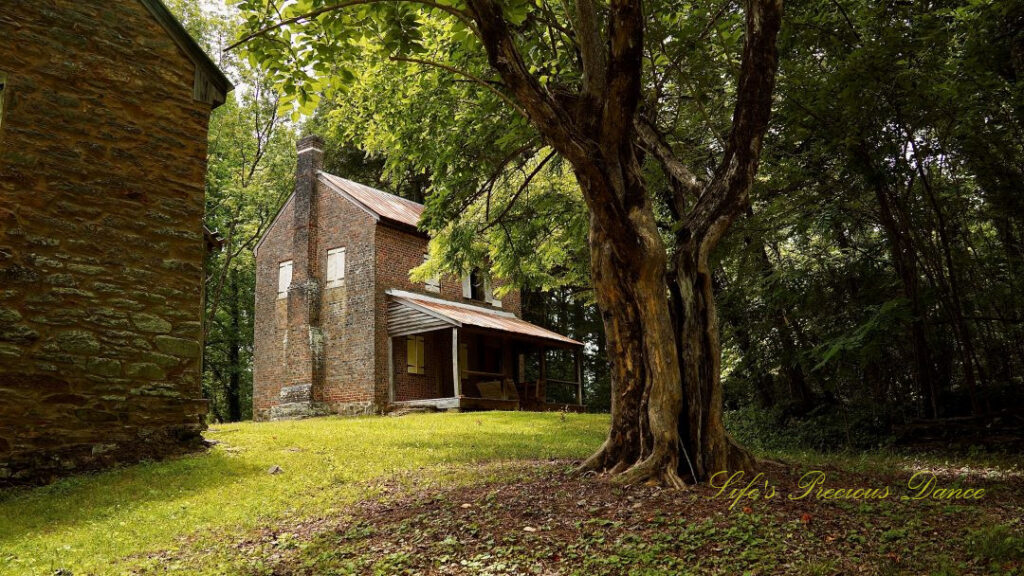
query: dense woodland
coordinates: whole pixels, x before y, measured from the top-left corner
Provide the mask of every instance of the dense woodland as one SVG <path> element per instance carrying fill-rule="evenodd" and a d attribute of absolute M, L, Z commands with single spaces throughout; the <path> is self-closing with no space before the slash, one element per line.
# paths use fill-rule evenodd
<path fill-rule="evenodd" d="M 1014 2 L 905 2 L 840 0 L 788 3 L 778 40 L 779 63 L 771 116 L 750 200 L 711 255 L 713 288 L 717 298 L 727 427 L 747 443 L 832 448 L 875 446 L 901 440 L 911 424 L 932 419 L 1008 424 L 1024 404 L 1024 126 L 1024 8 Z M 250 417 L 254 245 L 291 189 L 295 137 L 313 131 L 328 139 L 326 170 L 428 203 L 426 227 L 436 235 L 423 275 L 487 262 L 493 272 L 512 279 L 524 292 L 524 318 L 586 341 L 587 406 L 608 411 L 611 397 L 604 329 L 596 306 L 587 246 L 588 212 L 569 163 L 537 137 L 487 75 L 486 64 L 449 45 L 472 42 L 467 30 L 414 7 L 392 6 L 387 16 L 359 12 L 382 37 L 382 50 L 350 50 L 368 42 L 361 37 L 333 45 L 338 63 L 301 82 L 261 63 L 267 45 L 221 52 L 252 29 L 252 2 L 242 2 L 249 24 L 233 12 L 205 13 L 181 1 L 172 3 L 191 32 L 205 42 L 238 84 L 234 99 L 215 113 L 210 130 L 207 224 L 225 239 L 207 265 L 207 343 L 203 384 L 216 420 L 231 421 Z M 648 35 L 660 38 L 660 49 L 644 52 L 644 84 L 660 101 L 641 164 L 662 235 L 671 243 L 674 181 L 658 150 L 665 146 L 699 175 L 711 176 L 729 133 L 744 33 L 743 6 L 734 2 L 671 3 L 672 13 L 648 15 Z M 541 78 L 564 76 L 557 17 L 535 24 L 547 28 L 529 62 Z M 413 31 L 391 36 L 396 21 Z"/>

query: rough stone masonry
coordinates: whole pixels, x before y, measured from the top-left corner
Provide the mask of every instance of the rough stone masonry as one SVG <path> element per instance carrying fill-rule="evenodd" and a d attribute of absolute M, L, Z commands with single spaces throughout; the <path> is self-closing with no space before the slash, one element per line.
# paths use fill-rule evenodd
<path fill-rule="evenodd" d="M 231 85 L 158 0 L 4 0 L 0 15 L 0 112 L 0 484 L 44 481 L 67 473 L 186 450 L 200 440 L 206 406 L 201 394 L 204 181 L 208 119 L 212 109 L 222 103 Z"/>

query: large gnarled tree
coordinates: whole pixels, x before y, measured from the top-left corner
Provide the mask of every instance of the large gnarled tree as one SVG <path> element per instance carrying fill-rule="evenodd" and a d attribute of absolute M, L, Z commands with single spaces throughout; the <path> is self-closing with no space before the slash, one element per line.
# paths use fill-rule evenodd
<path fill-rule="evenodd" d="M 699 481 L 718 471 L 750 469 L 753 458 L 730 439 L 723 426 L 719 334 L 708 257 L 735 218 L 748 203 L 769 118 L 777 64 L 776 38 L 782 17 L 782 0 L 749 0 L 740 8 L 727 2 L 709 11 L 704 31 L 672 24 L 697 7 L 670 1 L 642 3 L 638 0 L 536 2 L 481 0 L 301 0 L 276 4 L 271 0 L 241 0 L 252 33 L 241 39 L 252 57 L 272 65 L 280 85 L 300 102 L 312 102 L 320 89 L 352 78 L 342 64 L 370 47 L 387 53 L 391 61 L 433 66 L 480 88 L 478 93 L 521 116 L 524 125 L 571 167 L 588 210 L 590 267 L 595 299 L 602 313 L 613 380 L 612 426 L 605 444 L 583 464 L 583 470 L 610 471 L 625 483 L 652 480 L 681 487 L 686 476 Z M 734 65 L 724 85 L 735 91 L 730 127 L 715 138 L 713 166 L 699 170 L 684 162 L 673 148 L 675 125 L 665 129 L 665 117 L 678 116 L 687 76 L 703 71 L 682 69 L 686 51 L 701 42 L 713 42 L 709 33 L 725 15 L 732 15 L 742 36 L 742 53 L 737 64 L 729 53 L 725 59 Z M 656 162 L 667 185 L 652 187 L 644 167 L 649 158 Z M 450 40 L 440 47 L 423 35 L 445 33 Z M 729 48 L 728 31 L 716 30 L 722 48 Z"/>

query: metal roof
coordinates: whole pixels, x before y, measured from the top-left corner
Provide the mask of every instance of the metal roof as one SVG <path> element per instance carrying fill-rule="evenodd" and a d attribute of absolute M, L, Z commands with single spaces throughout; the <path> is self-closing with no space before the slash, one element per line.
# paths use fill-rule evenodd
<path fill-rule="evenodd" d="M 321 181 L 350 199 L 375 216 L 415 228 L 417 227 L 424 208 L 422 204 L 343 178 L 321 171 L 319 175 Z"/>
<path fill-rule="evenodd" d="M 446 321 L 453 326 L 460 327 L 466 325 L 548 340 L 581 347 L 582 343 L 547 329 L 535 325 L 518 318 L 510 312 L 485 308 L 468 304 L 444 300 L 437 298 L 399 290 L 388 290 L 387 294 L 397 302 Z"/>

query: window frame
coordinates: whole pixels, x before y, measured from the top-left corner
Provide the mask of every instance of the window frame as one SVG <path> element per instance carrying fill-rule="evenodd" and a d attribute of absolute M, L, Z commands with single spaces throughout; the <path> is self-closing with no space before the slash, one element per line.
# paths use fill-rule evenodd
<path fill-rule="evenodd" d="M 487 283 L 486 277 L 478 268 L 474 268 L 469 275 L 469 298 L 474 301 L 479 302 L 488 302 Z"/>

